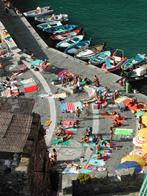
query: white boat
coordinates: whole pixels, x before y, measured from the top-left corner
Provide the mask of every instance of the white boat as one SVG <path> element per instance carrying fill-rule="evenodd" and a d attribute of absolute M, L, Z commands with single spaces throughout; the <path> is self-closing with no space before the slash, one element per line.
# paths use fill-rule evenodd
<path fill-rule="evenodd" d="M 46 15 L 40 16 L 36 16 L 35 19 L 37 22 L 42 22 L 40 23 L 44 22 L 45 24 L 45 22 L 60 21 L 65 22 L 63 21 L 68 21 L 69 19 L 68 20 L 68 15 L 66 14 L 61 14 L 57 15 L 53 14 L 51 15 Z"/>
<path fill-rule="evenodd" d="M 79 35 L 69 38 L 66 39 L 58 43 L 56 46 L 57 48 L 61 47 L 59 48 L 66 48 L 74 44 L 76 44 L 84 38 L 84 35 Z"/>
<path fill-rule="evenodd" d="M 104 44 L 100 44 L 102 45 L 97 45 L 90 48 L 88 48 L 84 50 L 79 52 L 76 56 L 76 58 L 79 58 L 83 60 L 89 60 L 90 58 L 91 57 L 102 51 L 104 47 Z"/>
<path fill-rule="evenodd" d="M 97 52 L 93 47 L 92 49 L 88 48 L 89 49 L 86 49 L 82 51 L 79 52 L 76 56 L 76 58 L 79 58 L 83 60 L 87 60 L 91 57 L 97 54 Z"/>
<path fill-rule="evenodd" d="M 38 28 L 42 30 L 45 28 L 49 28 L 62 25 L 63 24 L 59 21 L 52 21 L 54 22 L 42 23 L 37 25 Z"/>
<path fill-rule="evenodd" d="M 129 72 L 127 77 L 130 82 L 132 81 L 136 81 L 141 80 L 147 78 L 147 64 L 143 64 L 143 65 L 138 66 L 140 67 L 135 68 L 131 71 Z"/>
<path fill-rule="evenodd" d="M 47 6 L 43 7 L 38 7 L 34 10 L 28 11 L 23 13 L 25 17 L 35 17 L 39 16 L 48 15 L 53 13 L 53 11 L 50 6 Z"/>

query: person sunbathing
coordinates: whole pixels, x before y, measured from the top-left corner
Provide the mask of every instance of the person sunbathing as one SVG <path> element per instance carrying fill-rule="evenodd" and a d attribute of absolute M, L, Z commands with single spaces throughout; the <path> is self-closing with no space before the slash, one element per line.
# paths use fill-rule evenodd
<path fill-rule="evenodd" d="M 79 125 L 79 120 L 77 120 L 73 123 L 73 127 L 78 127 Z"/>
<path fill-rule="evenodd" d="M 100 83 L 98 78 L 95 74 L 93 81 L 95 86 L 98 87 L 100 86 Z"/>
<path fill-rule="evenodd" d="M 71 162 L 73 163 L 69 163 L 65 162 L 64 164 L 65 164 L 67 168 L 76 168 L 74 169 L 78 170 L 82 167 L 78 164 L 76 163 Z"/>
<path fill-rule="evenodd" d="M 64 135 L 61 139 L 60 137 L 59 143 L 62 142 L 66 141 L 70 139 L 71 139 L 72 135 L 71 134 L 68 134 Z"/>
<path fill-rule="evenodd" d="M 89 143 L 89 137 L 87 135 L 83 137 L 80 142 L 83 143 Z"/>
<path fill-rule="evenodd" d="M 113 126 L 116 127 L 121 125 L 123 120 L 125 119 L 119 114 L 117 112 L 112 118 L 113 122 Z"/>
<path fill-rule="evenodd" d="M 64 136 L 66 133 L 64 129 L 62 128 L 61 128 L 57 130 L 56 135 L 59 136 Z"/>
<path fill-rule="evenodd" d="M 102 159 L 102 155 L 99 151 L 97 154 L 97 160 L 98 160 Z"/>
<path fill-rule="evenodd" d="M 113 100 L 115 104 L 115 100 L 118 98 L 119 98 L 120 95 L 119 94 L 118 90 L 115 90 L 113 96 Z"/>

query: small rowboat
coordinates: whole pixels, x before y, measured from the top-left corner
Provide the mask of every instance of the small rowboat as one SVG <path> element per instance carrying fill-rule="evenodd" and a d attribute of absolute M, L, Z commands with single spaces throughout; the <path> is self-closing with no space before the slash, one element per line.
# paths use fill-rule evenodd
<path fill-rule="evenodd" d="M 101 52 L 95 55 L 90 58 L 89 63 L 96 65 L 99 65 L 105 62 L 106 59 L 111 56 L 111 52 L 109 51 L 105 51 Z"/>
<path fill-rule="evenodd" d="M 59 26 L 48 28 L 43 29 L 43 31 L 49 33 L 54 34 L 58 34 L 67 32 L 77 28 L 77 25 L 61 25 Z"/>
<path fill-rule="evenodd" d="M 103 64 L 101 68 L 102 70 L 106 70 L 112 72 L 117 71 L 120 67 L 122 63 L 126 60 L 126 58 L 116 57 L 118 58 L 112 57 L 106 59 L 104 64 Z"/>
<path fill-rule="evenodd" d="M 83 41 L 79 41 L 78 43 L 67 48 L 66 47 L 65 53 L 72 54 L 70 55 L 75 55 L 80 51 L 78 50 L 83 50 L 84 49 L 89 47 L 87 46 L 89 46 L 91 41 L 89 40 L 81 40 Z"/>
<path fill-rule="evenodd" d="M 28 11 L 23 13 L 25 17 L 33 17 L 46 15 L 54 13 L 53 12 L 53 11 L 50 6 L 46 6 L 44 7 L 40 8 L 42 7 L 38 7 L 34 10 Z"/>
<path fill-rule="evenodd" d="M 53 21 L 55 22 L 46 23 L 42 23 L 36 26 L 40 29 L 43 30 L 45 28 L 49 28 L 59 26 L 61 26 L 63 24 L 59 21 Z"/>
<path fill-rule="evenodd" d="M 102 70 L 106 70 L 111 72 L 118 71 L 116 70 L 120 69 L 121 66 L 124 61 L 126 61 L 127 58 L 124 57 L 124 53 L 123 50 L 117 49 L 112 55 L 112 56 L 106 59 L 101 68 Z"/>
<path fill-rule="evenodd" d="M 49 37 L 53 40 L 58 40 L 56 41 L 60 40 L 64 40 L 71 37 L 78 35 L 81 31 L 81 29 L 75 29 L 69 32 L 64 33 L 57 35 L 53 35 Z"/>
<path fill-rule="evenodd" d="M 142 64 L 144 65 L 140 65 L 135 68 L 127 73 L 126 72 L 127 79 L 131 82 L 142 80 L 147 78 L 147 64 Z"/>
<path fill-rule="evenodd" d="M 144 61 L 145 59 L 145 54 L 138 54 L 133 58 L 128 59 L 121 65 L 121 69 L 124 71 L 126 71 L 132 68 L 133 68 L 133 66 L 138 64 Z"/>
<path fill-rule="evenodd" d="M 60 42 L 55 46 L 58 48 L 66 48 L 71 46 L 72 45 L 76 44 L 84 38 L 84 35 L 79 35 L 69 38 L 66 39 Z"/>
<path fill-rule="evenodd" d="M 80 52 L 76 55 L 76 57 L 81 59 L 84 60 L 88 60 L 93 56 L 99 53 L 103 50 L 104 46 L 104 44 L 100 44 L 102 45 L 97 45 L 90 48 L 84 50 Z"/>
<path fill-rule="evenodd" d="M 48 15 L 38 16 L 35 17 L 35 21 L 43 23 L 48 22 L 58 21 L 65 22 L 69 20 L 68 17 L 68 15 L 66 14 L 61 14 L 57 15 L 53 14 L 52 15 Z"/>

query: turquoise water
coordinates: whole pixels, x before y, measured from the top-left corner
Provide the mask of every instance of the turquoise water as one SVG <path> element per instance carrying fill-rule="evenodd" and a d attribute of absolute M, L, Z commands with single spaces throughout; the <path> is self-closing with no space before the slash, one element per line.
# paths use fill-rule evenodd
<path fill-rule="evenodd" d="M 88 36 L 94 40 L 94 43 L 101 42 L 106 42 L 109 47 L 116 48 L 120 48 L 124 50 L 126 55 L 133 56 L 138 52 L 147 53 L 147 2 L 146 0 L 100 0 L 55 0 L 24 0 L 18 0 L 22 9 L 26 10 L 37 7 L 39 4 L 40 6 L 47 5 L 51 5 L 54 9 L 56 13 L 68 13 L 70 18 L 70 23 L 75 23 L 84 28 L 84 30 Z"/>
<path fill-rule="evenodd" d="M 15 5 L 22 11 L 30 10 L 39 6 L 51 5 L 55 12 L 56 13 L 65 13 L 69 14 L 70 21 L 71 25 L 73 23 L 77 24 L 84 29 L 84 33 L 85 31 L 87 36 L 93 40 L 93 44 L 104 42 L 106 42 L 108 48 L 119 48 L 124 50 L 126 56 L 130 57 L 136 55 L 136 53 L 143 53 L 147 54 L 147 0 L 100 0 L 48 0 L 17 0 L 18 3 Z M 143 81 L 140 81 L 133 84 L 134 88 L 136 88 L 143 93 L 147 94 L 147 86 L 146 84 L 147 80 Z"/>

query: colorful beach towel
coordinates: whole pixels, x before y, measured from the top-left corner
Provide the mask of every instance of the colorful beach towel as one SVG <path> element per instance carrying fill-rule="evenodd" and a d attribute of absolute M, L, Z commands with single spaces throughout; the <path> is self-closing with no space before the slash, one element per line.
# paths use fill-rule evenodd
<path fill-rule="evenodd" d="M 115 98 L 115 103 L 121 103 L 127 99 L 129 97 L 125 96 L 122 96 L 120 97 L 116 99 Z"/>
<path fill-rule="evenodd" d="M 67 108 L 67 112 L 71 112 L 75 111 L 74 105 L 73 102 L 67 102 L 66 104 Z"/>
<path fill-rule="evenodd" d="M 60 109 L 62 113 L 66 113 L 67 111 L 67 107 L 66 103 L 61 103 L 60 105 Z"/>
<path fill-rule="evenodd" d="M 105 161 L 103 160 L 97 160 L 97 155 L 93 155 L 90 159 L 88 163 L 89 164 L 97 166 L 104 166 L 105 165 Z"/>
<path fill-rule="evenodd" d="M 51 141 L 51 145 L 61 145 L 68 146 L 69 144 L 69 140 L 63 141 L 65 142 L 60 142 L 60 139 L 54 139 Z"/>
<path fill-rule="evenodd" d="M 133 129 L 120 128 L 116 128 L 114 131 L 114 134 L 117 135 L 128 136 L 132 136 L 133 134 Z"/>
<path fill-rule="evenodd" d="M 78 101 L 80 102 L 74 102 L 74 112 L 78 106 L 81 110 L 83 109 L 83 105 L 82 102 Z"/>
<path fill-rule="evenodd" d="M 75 122 L 75 120 L 63 120 L 61 121 L 61 125 L 63 125 L 65 127 L 73 127 L 73 126 Z"/>
<path fill-rule="evenodd" d="M 42 62 L 43 64 L 43 60 L 39 59 L 37 59 L 31 62 L 31 66 L 36 66 L 41 64 Z"/>
<path fill-rule="evenodd" d="M 78 171 L 75 167 L 67 168 L 69 167 L 65 168 L 63 172 L 61 173 L 66 174 L 76 174 L 80 173 L 80 172 L 79 168 Z"/>

